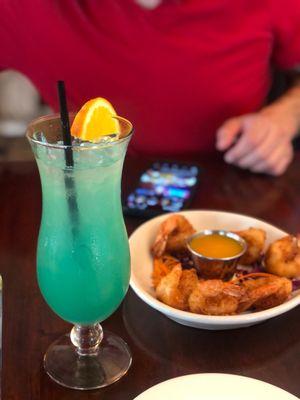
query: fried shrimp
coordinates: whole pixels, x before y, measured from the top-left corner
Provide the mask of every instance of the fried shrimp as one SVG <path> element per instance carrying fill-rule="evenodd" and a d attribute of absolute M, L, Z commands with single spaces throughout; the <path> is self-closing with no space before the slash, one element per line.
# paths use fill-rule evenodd
<path fill-rule="evenodd" d="M 250 310 L 259 311 L 275 307 L 283 303 L 291 297 L 292 289 L 292 282 L 289 278 L 300 277 L 300 237 L 288 236 L 281 238 L 270 245 L 264 257 L 264 264 L 268 273 L 260 272 L 243 275 L 246 270 L 260 270 L 265 246 L 266 234 L 264 230 L 252 227 L 235 232 L 247 242 L 247 250 L 239 262 L 249 267 L 240 266 L 234 278 L 229 281 L 225 281 L 225 275 L 221 280 L 219 275 L 217 280 L 212 278 L 199 280 L 192 255 L 186 245 L 186 239 L 196 231 L 186 218 L 179 214 L 172 214 L 159 226 L 158 233 L 151 250 L 154 257 L 152 279 L 157 299 L 174 308 L 198 314 L 219 316 L 234 315 Z M 212 269 L 214 264 L 210 263 L 208 268 Z"/>
<path fill-rule="evenodd" d="M 180 263 L 176 258 L 166 255 L 158 258 L 154 258 L 153 271 L 152 276 L 152 280 L 154 287 L 157 287 L 163 277 L 167 275 L 174 267 L 178 265 L 180 266 Z"/>
<path fill-rule="evenodd" d="M 186 239 L 196 231 L 189 222 L 184 216 L 178 214 L 174 214 L 169 217 L 160 225 L 159 229 L 158 234 L 152 247 L 152 254 L 156 257 L 161 257 L 165 253 L 170 253 L 179 252 L 185 249 L 186 245 Z"/>
<path fill-rule="evenodd" d="M 179 284 L 179 289 L 183 295 L 186 309 L 188 308 L 188 299 L 190 295 L 195 288 L 199 280 L 195 269 L 191 269 L 187 270 L 182 270 L 182 273 Z"/>
<path fill-rule="evenodd" d="M 294 278 L 300 276 L 300 237 L 288 235 L 274 242 L 270 245 L 268 249 L 264 260 L 266 269 L 269 273 L 288 278 Z"/>
<path fill-rule="evenodd" d="M 198 278 L 195 270 L 182 270 L 180 264 L 178 264 L 165 276 L 161 280 L 156 289 L 156 294 L 158 299 L 164 303 L 177 309 L 184 310 L 188 310 L 188 299 L 191 293 L 198 282 Z"/>
<path fill-rule="evenodd" d="M 264 230 L 251 227 L 245 230 L 234 232 L 245 240 L 247 244 L 247 249 L 243 256 L 241 257 L 240 262 L 241 264 L 248 265 L 253 264 L 254 262 L 259 260 L 263 252 L 265 244 L 266 237 L 266 233 Z"/>
<path fill-rule="evenodd" d="M 282 277 L 280 277 L 265 273 L 252 273 L 236 279 L 238 280 L 240 285 L 246 289 L 247 296 L 241 300 L 238 311 L 241 312 L 251 308 L 258 310 L 263 310 L 271 308 L 281 304 L 288 299 L 292 291 L 292 284 L 290 280 Z"/>
<path fill-rule="evenodd" d="M 233 284 L 229 282 L 225 282 L 215 279 L 213 280 L 200 281 L 191 294 L 189 298 L 189 303 L 190 311 L 194 313 L 210 315 L 232 315 L 237 313 L 240 301 L 245 295 L 245 289 L 241 286 Z"/>

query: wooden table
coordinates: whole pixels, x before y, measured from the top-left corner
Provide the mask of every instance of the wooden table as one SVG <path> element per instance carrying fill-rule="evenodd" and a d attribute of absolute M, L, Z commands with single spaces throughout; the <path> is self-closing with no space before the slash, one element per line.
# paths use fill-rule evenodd
<path fill-rule="evenodd" d="M 128 374 L 117 383 L 107 388 L 90 392 L 82 392 L 66 389 L 52 382 L 43 371 L 42 356 L 51 342 L 72 327 L 57 317 L 44 302 L 37 286 L 35 275 L 35 250 L 41 211 L 41 198 L 39 178 L 35 163 L 0 163 L 0 269 L 4 283 L 3 357 L 2 386 L 4 400 L 42 399 L 47 400 L 80 399 L 123 400 L 131 399 L 149 387 L 167 379 L 185 374 L 207 372 L 220 372 L 245 375 L 269 382 L 300 396 L 300 314 L 297 308 L 283 315 L 253 327 L 229 331 L 208 331 L 189 328 L 173 322 L 145 304 L 130 290 L 121 306 L 102 326 L 118 334 L 128 342 L 133 354 L 133 364 Z M 292 165 L 283 177 L 275 178 L 255 175 L 224 164 L 219 156 L 200 157 L 198 161 L 203 168 L 200 187 L 193 204 L 193 208 L 225 210 L 248 214 L 268 221 L 291 233 L 300 232 L 300 153 L 297 153 Z M 150 164 L 150 160 L 128 158 L 124 172 L 124 188 L 129 191 L 142 170 Z M 141 219 L 127 218 L 126 222 L 129 234 L 141 223 Z"/>

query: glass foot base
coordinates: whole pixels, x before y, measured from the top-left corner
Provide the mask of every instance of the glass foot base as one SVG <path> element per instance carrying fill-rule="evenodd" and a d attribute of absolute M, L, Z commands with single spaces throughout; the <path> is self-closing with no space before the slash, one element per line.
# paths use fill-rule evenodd
<path fill-rule="evenodd" d="M 126 343 L 119 337 L 111 332 L 105 331 L 104 336 L 100 344 L 98 353 L 95 355 L 88 355 L 80 356 L 71 342 L 69 334 L 64 335 L 52 344 L 48 349 L 44 357 L 44 367 L 47 373 L 54 381 L 63 386 L 70 388 L 82 390 L 91 390 L 107 386 L 115 382 L 125 375 L 131 365 L 132 359 L 130 351 Z"/>

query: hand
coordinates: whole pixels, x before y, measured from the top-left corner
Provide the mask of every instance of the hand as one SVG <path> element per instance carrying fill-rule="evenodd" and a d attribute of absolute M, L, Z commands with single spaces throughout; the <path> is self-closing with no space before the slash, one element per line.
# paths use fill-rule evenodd
<path fill-rule="evenodd" d="M 279 175 L 283 174 L 292 160 L 293 154 L 292 140 L 297 130 L 287 119 L 285 115 L 280 115 L 272 113 L 262 113 L 249 114 L 229 119 L 221 126 L 217 132 L 217 142 L 216 146 L 218 150 L 224 151 L 231 147 L 225 154 L 224 158 L 227 163 L 231 163 L 242 168 L 250 170 L 254 172 L 267 173 L 273 175 Z"/>

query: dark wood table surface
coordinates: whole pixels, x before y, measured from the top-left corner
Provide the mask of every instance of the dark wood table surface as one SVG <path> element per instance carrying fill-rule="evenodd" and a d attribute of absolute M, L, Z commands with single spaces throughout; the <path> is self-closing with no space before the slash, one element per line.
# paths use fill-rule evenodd
<path fill-rule="evenodd" d="M 42 362 L 43 354 L 52 341 L 71 329 L 71 325 L 64 322 L 51 311 L 44 301 L 38 288 L 35 275 L 35 251 L 41 212 L 41 195 L 39 177 L 35 163 L 9 162 L 0 164 L 0 271 L 3 277 L 4 288 L 2 396 L 4 400 L 41 399 L 45 400 L 72 399 L 130 400 L 153 385 L 170 378 L 192 373 L 215 372 L 238 374 L 259 379 L 276 385 L 300 397 L 300 309 L 296 308 L 285 314 L 253 327 L 226 331 L 215 331 L 199 330 L 180 325 L 170 320 L 144 303 L 130 290 L 121 306 L 110 318 L 103 323 L 103 327 L 118 334 L 127 341 L 132 351 L 133 363 L 127 375 L 118 382 L 107 388 L 89 392 L 81 392 L 63 388 L 51 381 L 43 371 Z M 198 161 L 202 168 L 201 183 L 191 208 L 226 210 L 246 214 L 263 219 L 291 233 L 300 232 L 300 153 L 298 153 L 286 174 L 279 178 L 255 175 L 224 164 L 219 156 L 199 157 Z M 125 191 L 129 191 L 142 171 L 152 161 L 139 158 L 128 158 L 125 165 L 123 184 Z M 126 217 L 126 224 L 129 234 L 144 220 Z"/>

